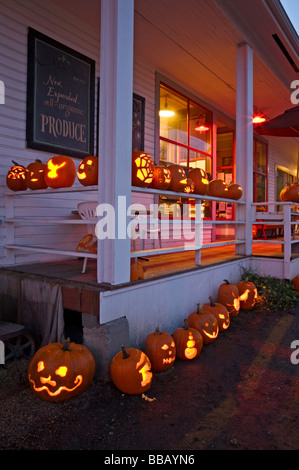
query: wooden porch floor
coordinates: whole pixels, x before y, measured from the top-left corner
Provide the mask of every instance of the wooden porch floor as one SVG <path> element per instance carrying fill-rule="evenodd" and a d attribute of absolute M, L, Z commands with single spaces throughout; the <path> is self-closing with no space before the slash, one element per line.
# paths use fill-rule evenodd
<path fill-rule="evenodd" d="M 54 262 L 27 264 L 10 267 L 7 269 L 19 272 L 26 273 L 53 279 L 59 279 L 76 283 L 81 283 L 95 287 L 98 286 L 96 275 L 96 260 L 88 260 L 86 271 L 83 275 L 81 272 L 83 264 L 83 260 L 77 259 L 72 259 L 61 262 Z M 152 256 L 145 258 L 149 261 L 141 261 L 144 270 L 145 279 L 153 278 L 159 276 L 163 276 L 179 272 L 197 268 L 194 262 L 194 251 L 182 252 Z M 201 252 L 201 261 L 203 267 L 243 258 L 235 254 L 235 245 L 230 246 L 224 246 L 208 248 L 203 248 Z M 266 243 L 253 243 L 253 255 L 258 256 L 283 257 L 282 244 L 278 243 L 264 244 Z"/>

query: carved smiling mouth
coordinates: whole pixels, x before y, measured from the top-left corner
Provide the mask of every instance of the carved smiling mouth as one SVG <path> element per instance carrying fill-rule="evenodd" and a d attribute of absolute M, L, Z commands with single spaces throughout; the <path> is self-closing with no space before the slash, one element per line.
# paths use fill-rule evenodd
<path fill-rule="evenodd" d="M 83 381 L 83 379 L 82 375 L 78 375 L 75 379 L 74 382 L 75 386 L 73 388 L 69 388 L 64 386 L 59 387 L 56 391 L 53 392 L 49 390 L 48 386 L 44 385 L 40 387 L 37 387 L 33 379 L 32 380 L 30 375 L 29 380 L 33 385 L 34 390 L 37 392 L 42 392 L 43 390 L 47 391 L 48 395 L 52 397 L 54 397 L 58 395 L 63 391 L 71 392 L 73 391 L 81 385 Z M 48 378 L 41 377 L 41 381 L 42 383 L 46 383 L 54 387 L 56 386 L 56 381 L 52 380 L 50 375 Z"/>

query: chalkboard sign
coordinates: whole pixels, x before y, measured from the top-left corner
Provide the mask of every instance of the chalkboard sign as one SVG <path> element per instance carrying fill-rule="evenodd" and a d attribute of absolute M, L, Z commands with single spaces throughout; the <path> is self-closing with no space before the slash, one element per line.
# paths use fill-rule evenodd
<path fill-rule="evenodd" d="M 132 149 L 134 150 L 136 149 L 142 151 L 144 150 L 144 134 L 145 102 L 145 98 L 142 97 L 134 93 L 133 96 L 133 105 L 132 128 Z"/>
<path fill-rule="evenodd" d="M 95 62 L 91 59 L 38 32 L 29 27 L 28 40 L 27 107 L 27 147 L 80 158 L 88 155 L 92 155 L 94 151 L 94 102 L 95 80 Z"/>

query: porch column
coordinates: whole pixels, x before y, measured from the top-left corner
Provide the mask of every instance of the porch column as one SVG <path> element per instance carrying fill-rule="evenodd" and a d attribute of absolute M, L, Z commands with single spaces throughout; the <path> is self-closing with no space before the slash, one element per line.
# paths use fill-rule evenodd
<path fill-rule="evenodd" d="M 134 20 L 134 0 L 101 0 L 101 36 L 100 59 L 100 108 L 99 131 L 99 170 L 98 213 L 99 219 L 108 222 L 106 226 L 97 224 L 97 228 L 107 231 L 107 237 L 103 239 L 98 239 L 98 259 L 97 264 L 98 282 L 106 282 L 116 285 L 130 280 L 130 239 L 127 235 L 127 209 L 131 203 L 131 169 L 132 147 L 132 108 L 133 86 L 133 42 Z M 103 211 L 103 204 L 107 205 L 108 212 Z"/>
<path fill-rule="evenodd" d="M 246 220 L 246 226 L 236 226 L 236 239 L 245 239 L 245 243 L 236 247 L 236 253 L 244 255 L 252 255 L 252 215 L 253 213 L 251 204 L 253 200 L 253 125 L 252 121 L 253 111 L 253 52 L 251 48 L 248 44 L 243 43 L 237 46 L 236 61 L 236 182 L 242 186 L 243 192 L 242 200 L 246 200 L 246 206 L 239 205 L 237 212 L 237 220 Z"/>

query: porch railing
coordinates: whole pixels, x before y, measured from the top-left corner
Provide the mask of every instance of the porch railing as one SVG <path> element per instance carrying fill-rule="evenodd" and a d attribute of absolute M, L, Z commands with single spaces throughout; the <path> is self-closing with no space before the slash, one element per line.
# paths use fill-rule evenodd
<path fill-rule="evenodd" d="M 244 201 L 220 198 L 204 195 L 198 195 L 193 193 L 187 194 L 181 192 L 167 191 L 163 191 L 163 196 L 174 198 L 179 198 L 183 197 L 195 200 L 196 207 L 194 220 L 192 220 L 192 227 L 194 231 L 194 243 L 184 243 L 180 246 L 163 247 L 150 249 L 134 250 L 131 251 L 131 258 L 141 256 L 145 256 L 174 253 L 172 252 L 195 251 L 195 265 L 201 265 L 201 249 L 221 246 L 238 245 L 245 244 L 245 237 L 236 239 L 236 234 L 240 231 L 234 230 L 234 238 L 227 240 L 212 241 L 208 243 L 203 243 L 203 231 L 205 227 L 212 227 L 224 225 L 233 226 L 235 227 L 247 224 L 245 220 L 232 219 L 216 220 L 206 220 L 202 217 L 201 204 L 205 201 L 207 201 L 233 204 L 237 206 L 245 205 Z M 184 220 L 172 220 L 168 218 L 164 221 L 162 217 L 157 217 L 157 213 L 146 219 L 137 221 L 147 227 L 152 226 L 158 227 L 162 232 L 162 241 L 163 239 L 163 226 L 168 223 L 174 230 L 176 226 L 180 228 Z M 158 196 L 162 194 L 160 190 L 148 188 L 133 187 L 132 191 L 138 193 L 144 193 Z"/>
<path fill-rule="evenodd" d="M 296 238 L 297 230 L 296 226 L 299 225 L 299 203 L 287 202 L 261 202 L 252 204 L 253 210 L 253 224 L 259 231 L 258 237 L 252 239 L 252 243 L 277 244 L 281 244 L 282 246 L 284 265 L 284 278 L 290 278 L 290 262 L 293 256 L 297 253 L 299 254 L 299 238 Z M 274 238 L 268 238 L 266 231 L 274 230 L 277 229 L 281 229 L 282 233 Z M 263 212 L 257 208 L 264 208 Z"/>

